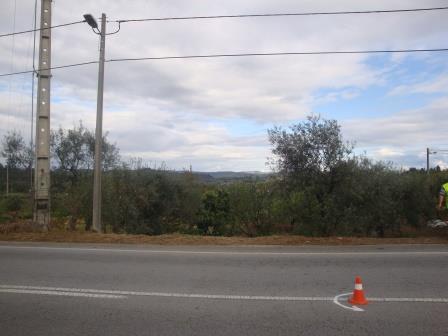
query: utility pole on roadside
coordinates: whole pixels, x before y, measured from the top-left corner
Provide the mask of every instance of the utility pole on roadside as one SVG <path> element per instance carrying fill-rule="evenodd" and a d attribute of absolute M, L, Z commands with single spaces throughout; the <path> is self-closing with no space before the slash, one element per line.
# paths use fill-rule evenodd
<path fill-rule="evenodd" d="M 36 115 L 35 166 L 35 181 L 34 208 L 34 223 L 46 231 L 50 222 L 50 107 L 51 57 L 51 6 L 52 0 L 41 0 L 40 44 L 39 49 L 38 87 Z"/>
<path fill-rule="evenodd" d="M 430 172 L 430 167 L 429 156 L 433 154 L 444 154 L 448 153 L 448 149 L 440 149 L 432 150 L 431 152 L 430 148 L 427 148 L 426 152 L 427 162 L 427 174 L 431 173 Z"/>
<path fill-rule="evenodd" d="M 95 154 L 94 175 L 93 198 L 93 213 L 92 222 L 93 230 L 100 233 L 102 229 L 101 198 L 102 200 L 101 186 L 102 164 L 102 133 L 103 111 L 104 72 L 105 54 L 106 21 L 106 14 L 103 13 L 101 19 L 100 42 L 99 70 L 98 77 L 97 108 L 96 128 L 95 135 Z M 87 22 L 94 28 L 97 22 L 90 24 L 88 17 L 85 17 Z"/>
<path fill-rule="evenodd" d="M 119 22 L 118 29 L 112 33 L 106 34 L 106 14 L 102 13 L 101 20 L 101 30 L 99 30 L 96 20 L 91 14 L 85 14 L 84 17 L 85 21 L 92 29 L 95 34 L 100 35 L 100 49 L 99 64 L 98 81 L 97 104 L 97 112 L 95 138 L 94 178 L 93 193 L 93 203 L 92 226 L 93 230 L 97 232 L 102 232 L 102 226 L 101 202 L 102 196 L 101 183 L 102 169 L 102 145 L 103 139 L 102 134 L 103 112 L 104 73 L 105 55 L 105 45 L 106 35 L 112 35 L 118 33 L 120 30 L 120 20 Z"/>

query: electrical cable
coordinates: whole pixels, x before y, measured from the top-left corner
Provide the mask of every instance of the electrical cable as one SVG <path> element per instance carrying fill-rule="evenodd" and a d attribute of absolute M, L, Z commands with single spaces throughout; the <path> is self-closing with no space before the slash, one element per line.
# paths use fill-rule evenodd
<path fill-rule="evenodd" d="M 236 18 L 246 18 L 269 17 L 294 16 L 305 16 L 328 15 L 340 15 L 363 14 L 399 13 L 400 12 L 414 12 L 431 11 L 446 10 L 448 7 L 431 7 L 429 8 L 397 9 L 389 10 L 376 10 L 354 11 L 319 12 L 284 13 L 249 14 L 229 15 L 200 16 L 180 17 L 149 18 L 143 19 L 126 19 L 107 21 L 108 22 L 128 23 L 131 22 L 158 21 L 181 20 L 213 19 Z M 0 38 L 5 37 L 39 31 L 43 29 L 50 29 L 68 26 L 86 22 L 85 20 L 56 25 L 46 28 L 36 28 L 29 30 L 22 31 L 3 34 L 0 34 Z"/>
<path fill-rule="evenodd" d="M 6 166 L 6 196 L 9 196 L 10 186 L 10 159 L 10 154 L 12 153 L 8 153 L 7 157 Z M 9 81 L 9 93 L 8 106 L 7 125 L 7 129 L 10 129 L 11 108 L 12 88 L 12 78 Z M 14 72 L 15 49 L 15 35 L 12 39 L 11 52 L 11 72 Z M 13 10 L 13 25 L 12 30 L 15 31 L 16 24 L 17 8 L 17 0 L 15 0 Z"/>
<path fill-rule="evenodd" d="M 325 12 L 310 12 L 288 13 L 254 14 L 225 15 L 200 16 L 178 17 L 151 18 L 141 19 L 124 19 L 120 20 L 108 21 L 109 22 L 117 22 L 126 23 L 133 22 L 156 21 L 186 20 L 209 19 L 241 18 L 273 17 L 290 16 L 306 16 L 329 15 L 340 15 L 363 14 L 377 14 L 388 13 L 411 12 L 433 11 L 444 10 L 448 9 L 448 7 L 431 7 L 429 8 L 398 9 L 386 10 L 376 10 L 354 11 L 347 11 Z"/>
<path fill-rule="evenodd" d="M 35 74 L 37 74 L 35 66 L 36 46 L 36 36 L 37 30 L 36 32 L 37 24 L 37 0 L 35 0 L 34 9 L 34 18 L 33 47 L 32 64 L 33 70 L 31 84 L 32 88 L 31 89 L 31 112 L 30 135 L 30 148 L 33 152 L 34 148 L 34 101 L 35 79 Z M 35 153 L 32 157 L 32 161 L 30 164 L 30 188 L 32 194 L 34 191 L 33 168 L 35 161 Z"/>
<path fill-rule="evenodd" d="M 302 52 L 283 52 L 261 53 L 249 53 L 227 54 L 201 55 L 174 56 L 152 57 L 130 58 L 110 59 L 105 61 L 108 62 L 140 61 L 147 60 L 158 60 L 181 59 L 209 58 L 237 57 L 265 56 L 279 56 L 302 55 L 318 55 L 341 54 L 364 54 L 387 53 L 404 53 L 427 52 L 443 52 L 448 51 L 448 48 L 439 48 L 435 49 L 412 49 L 390 50 L 374 50 L 352 51 L 324 51 Z"/>
<path fill-rule="evenodd" d="M 77 24 L 85 22 L 85 20 L 81 20 L 83 21 L 79 21 L 68 23 L 51 26 L 47 28 L 37 28 L 23 31 L 10 33 L 4 34 L 0 34 L 0 38 L 5 37 L 28 33 L 35 32 L 45 29 L 51 29 L 68 26 Z"/>
<path fill-rule="evenodd" d="M 41 71 L 48 70 L 60 69 L 86 65 L 99 63 L 99 61 L 90 61 L 88 62 L 84 62 L 66 65 L 52 67 L 48 68 L 44 68 L 40 69 Z M 16 75 L 23 74 L 32 73 L 35 71 L 33 70 L 24 70 L 26 71 L 14 72 L 15 73 L 0 74 L 0 77 Z"/>
<path fill-rule="evenodd" d="M 432 49 L 409 49 L 387 50 L 372 50 L 350 51 L 325 51 L 303 52 L 283 52 L 261 53 L 250 53 L 228 54 L 193 55 L 179 56 L 144 57 L 136 58 L 121 58 L 105 60 L 105 63 L 116 62 L 136 61 L 153 60 L 161 60 L 184 59 L 213 58 L 236 57 L 267 56 L 279 56 L 310 55 L 325 55 L 334 54 L 338 55 L 351 54 L 367 54 L 390 53 L 406 53 L 429 52 L 447 52 L 448 48 L 436 48 Z M 87 61 L 89 62 L 84 62 L 47 68 L 43 68 L 40 70 L 50 70 L 74 67 L 99 63 L 99 61 Z M 0 74 L 0 77 L 10 76 L 29 73 L 33 73 L 33 69 L 24 71 Z"/>
<path fill-rule="evenodd" d="M 113 35 L 118 33 L 121 29 L 121 22 L 118 22 L 118 29 L 115 31 L 111 33 L 107 33 L 106 35 L 108 36 L 109 35 Z"/>

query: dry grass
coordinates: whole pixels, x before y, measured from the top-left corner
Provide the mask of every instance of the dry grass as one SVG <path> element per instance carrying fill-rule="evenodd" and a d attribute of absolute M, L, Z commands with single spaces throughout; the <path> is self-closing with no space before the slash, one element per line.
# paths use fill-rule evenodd
<path fill-rule="evenodd" d="M 22 221 L 15 223 L 6 223 L 0 224 L 0 241 L 45 242 L 88 243 L 137 244 L 170 245 L 291 245 L 365 245 L 388 244 L 448 244 L 448 229 L 445 229 L 437 231 L 431 230 L 417 232 L 409 229 L 407 229 L 408 238 L 376 238 L 354 237 L 309 237 L 294 235 L 278 235 L 258 237 L 251 238 L 247 237 L 220 237 L 179 234 L 169 234 L 156 236 L 123 234 L 115 234 L 111 233 L 103 234 L 82 231 L 80 226 L 77 231 L 67 231 L 65 223 L 61 222 L 53 222 L 51 230 L 45 233 L 38 231 L 30 221 Z"/>
<path fill-rule="evenodd" d="M 165 245 L 364 245 L 387 244 L 448 244 L 448 237 L 391 238 L 368 238 L 346 237 L 324 237 L 320 238 L 291 235 L 281 235 L 251 238 L 243 237 L 217 237 L 174 234 L 155 236 L 120 234 L 102 234 L 87 232 L 75 232 L 58 231 L 45 233 L 33 232 L 22 232 L 0 233 L 0 241 L 44 242 L 90 243 L 144 244 Z"/>

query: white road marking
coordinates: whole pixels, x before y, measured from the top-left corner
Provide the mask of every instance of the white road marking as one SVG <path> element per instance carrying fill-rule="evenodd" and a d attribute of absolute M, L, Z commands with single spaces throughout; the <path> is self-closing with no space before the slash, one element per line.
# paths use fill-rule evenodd
<path fill-rule="evenodd" d="M 346 293 L 340 294 L 334 297 L 333 302 L 337 305 L 345 309 L 351 310 L 359 312 L 365 311 L 363 309 L 356 306 L 346 306 L 340 303 L 339 300 L 340 298 L 348 296 L 352 293 L 350 292 L 348 293 Z"/>
<path fill-rule="evenodd" d="M 368 301 L 383 302 L 416 302 L 437 303 L 448 303 L 448 298 L 378 298 L 372 297 L 374 298 L 368 298 L 367 297 Z"/>
<path fill-rule="evenodd" d="M 381 256 L 404 256 L 402 255 L 411 256 L 415 255 L 420 256 L 434 256 L 432 255 L 448 256 L 448 251 L 368 251 L 346 252 L 271 252 L 255 251 L 251 252 L 243 251 L 202 251 L 180 250 L 159 250 L 137 249 L 124 249 L 100 248 L 61 247 L 39 246 L 22 246 L 0 245 L 0 249 L 26 249 L 37 250 L 70 251 L 93 252 L 107 252 L 130 253 L 155 254 L 176 254 L 209 255 L 249 255 L 257 256 L 264 255 L 287 256 L 372 256 L 376 255 Z"/>
<path fill-rule="evenodd" d="M 98 298 L 115 299 L 122 299 L 127 298 L 123 295 L 101 294 L 87 293 L 77 292 L 44 290 L 37 290 L 21 289 L 5 288 L 1 288 L 0 293 L 26 294 L 47 295 L 65 296 L 76 297 Z"/>
<path fill-rule="evenodd" d="M 129 296 L 171 297 L 176 298 L 216 299 L 229 300 L 243 300 L 276 301 L 314 301 L 333 302 L 337 304 L 338 299 L 351 293 L 340 294 L 335 297 L 309 297 L 287 296 L 263 296 L 241 295 L 200 294 L 179 293 L 161 292 L 132 291 L 114 290 L 88 289 L 55 287 L 33 286 L 4 285 L 0 285 L 0 292 L 11 291 L 22 291 L 26 294 L 26 291 L 39 291 L 55 293 L 67 293 L 93 295 L 104 295 L 119 296 L 116 298 L 123 298 Z M 448 303 L 448 298 L 370 298 L 369 296 L 368 300 L 372 302 L 416 302 L 439 303 Z"/>
<path fill-rule="evenodd" d="M 52 287 L 30 286 L 22 286 L 0 285 L 0 292 L 3 288 L 19 290 L 37 290 L 61 292 L 84 293 L 96 293 L 129 296 L 142 296 L 163 297 L 186 298 L 209 299 L 240 300 L 290 301 L 331 301 L 333 297 L 305 297 L 283 296 L 259 296 L 237 295 L 202 294 L 176 293 L 151 292 L 135 291 L 105 290 L 69 288 Z"/>
<path fill-rule="evenodd" d="M 368 301 L 373 302 L 413 302 L 434 303 L 448 303 L 448 298 L 368 298 Z M 347 306 L 340 303 L 339 300 L 340 298 L 349 296 L 352 292 L 340 294 L 334 297 L 333 302 L 337 305 L 345 309 L 361 312 L 365 310 L 357 306 Z"/>

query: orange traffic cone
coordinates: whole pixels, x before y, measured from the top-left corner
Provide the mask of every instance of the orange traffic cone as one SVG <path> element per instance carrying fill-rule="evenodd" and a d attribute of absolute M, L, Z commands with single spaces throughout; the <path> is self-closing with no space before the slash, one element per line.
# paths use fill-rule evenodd
<path fill-rule="evenodd" d="M 362 281 L 360 277 L 358 275 L 355 279 L 355 288 L 353 292 L 353 295 L 349 298 L 348 302 L 355 305 L 364 305 L 368 304 L 368 302 L 365 297 L 362 285 Z"/>

